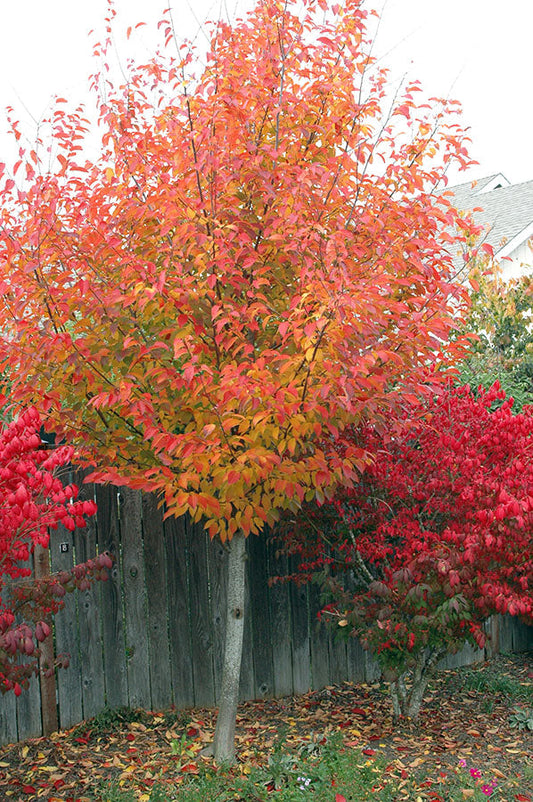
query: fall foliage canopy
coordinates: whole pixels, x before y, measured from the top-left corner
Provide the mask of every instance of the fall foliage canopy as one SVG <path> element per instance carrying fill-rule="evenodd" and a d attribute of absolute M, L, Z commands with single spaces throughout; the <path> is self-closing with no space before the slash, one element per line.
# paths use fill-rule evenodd
<path fill-rule="evenodd" d="M 456 283 L 452 257 L 469 239 L 471 228 L 439 190 L 448 165 L 469 165 L 455 102 L 422 99 L 418 83 L 407 84 L 391 101 L 386 71 L 374 62 L 366 31 L 368 12 L 358 0 L 337 5 L 321 0 L 260 0 L 244 20 L 213 25 L 206 65 L 194 76 L 194 50 L 186 44 L 176 46 L 169 18 L 160 23 L 165 45 L 149 63 L 130 65 L 126 83 L 112 83 L 104 70 L 92 83 L 99 96 L 100 156 L 87 162 L 81 146 L 88 124 L 80 110 L 70 111 L 60 99 L 50 121 L 55 158 L 49 169 L 34 150 L 22 150 L 12 175 L 5 169 L 0 180 L 0 313 L 3 361 L 13 400 L 37 404 L 50 429 L 74 442 L 98 481 L 111 481 L 162 494 L 169 514 L 190 513 L 222 538 L 257 531 L 276 520 L 279 510 L 330 496 L 336 486 L 353 482 L 367 463 L 366 450 L 353 445 L 341 459 L 331 443 L 348 424 L 383 421 L 461 348 L 448 345 L 448 332 L 465 304 L 464 290 Z M 95 48 L 105 62 L 109 55 L 113 19 L 109 16 L 106 40 Z"/>

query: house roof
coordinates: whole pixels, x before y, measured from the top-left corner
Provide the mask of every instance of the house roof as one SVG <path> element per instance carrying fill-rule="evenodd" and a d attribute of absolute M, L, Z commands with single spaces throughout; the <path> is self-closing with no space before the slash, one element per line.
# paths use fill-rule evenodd
<path fill-rule="evenodd" d="M 495 255 L 501 258 L 508 256 L 521 244 L 533 236 L 533 181 L 512 185 L 508 181 L 502 174 L 495 174 L 473 182 L 469 182 L 448 188 L 453 194 L 452 203 L 459 209 L 465 211 L 478 210 L 473 213 L 475 222 L 482 225 L 487 231 L 485 241 L 494 248 Z"/>

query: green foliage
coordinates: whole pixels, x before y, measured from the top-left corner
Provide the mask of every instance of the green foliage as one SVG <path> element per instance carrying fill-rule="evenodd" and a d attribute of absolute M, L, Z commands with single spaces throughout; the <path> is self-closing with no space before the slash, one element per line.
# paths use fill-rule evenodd
<path fill-rule="evenodd" d="M 147 723 L 149 720 L 148 716 L 142 710 L 125 707 L 113 708 L 106 708 L 90 720 L 82 722 L 74 731 L 75 736 L 87 737 L 89 735 L 102 735 L 108 733 L 120 732 L 126 724 L 137 723 Z"/>
<path fill-rule="evenodd" d="M 307 802 L 312 799 L 322 802 L 370 802 L 390 802 L 401 799 L 434 799 L 440 802 L 457 802 L 462 799 L 504 801 L 519 788 L 513 783 L 492 778 L 490 765 L 482 768 L 463 760 L 429 777 L 422 767 L 408 772 L 398 769 L 380 750 L 370 759 L 366 759 L 359 750 L 350 750 L 343 746 L 341 737 L 337 735 L 325 740 L 318 751 L 306 758 L 293 752 L 281 740 L 275 745 L 268 769 L 250 766 L 243 772 L 236 768 L 217 769 L 210 765 L 200 766 L 200 774 L 187 779 L 172 789 L 157 782 L 143 798 L 147 802 L 264 802 L 274 798 L 279 802 Z M 98 790 L 97 802 L 133 802 L 138 799 L 138 794 L 124 789 L 116 782 Z M 274 764 L 281 782 L 275 787 L 269 782 Z M 524 771 L 524 783 L 528 779 Z"/>
<path fill-rule="evenodd" d="M 398 778 L 388 771 L 388 764 L 385 756 L 377 756 L 371 760 L 366 759 L 359 753 L 346 749 L 338 735 L 321 739 L 317 734 L 317 739 L 322 741 L 320 749 L 309 756 L 303 755 L 301 751 L 292 751 L 281 738 L 275 745 L 270 755 L 267 767 L 250 766 L 248 775 L 235 768 L 217 769 L 210 765 L 200 765 L 200 775 L 186 778 L 178 788 L 170 789 L 157 782 L 150 791 L 149 802 L 244 802 L 266 802 L 274 797 L 281 802 L 304 802 L 310 798 L 318 800 L 335 800 L 337 794 L 347 802 L 373 800 L 377 802 L 392 802 L 396 795 Z M 96 797 L 101 802 L 133 802 L 139 796 L 120 787 L 119 783 L 112 783 L 100 788 Z M 417 787 L 421 779 L 413 776 L 413 788 Z"/>
<path fill-rule="evenodd" d="M 507 360 L 497 353 L 475 353 L 460 366 L 460 384 L 469 384 L 473 389 L 481 386 L 487 389 L 497 380 L 506 396 L 514 399 L 513 411 L 519 412 L 523 406 L 533 403 L 533 359 L 528 355 L 519 360 Z M 498 401 L 494 407 L 502 404 Z"/>
<path fill-rule="evenodd" d="M 463 685 L 466 689 L 484 692 L 488 696 L 497 696 L 504 697 L 511 701 L 528 703 L 533 704 L 533 685 L 530 684 L 526 685 L 506 675 L 496 673 L 492 670 L 485 670 L 465 668 L 462 674 L 462 681 Z"/>
<path fill-rule="evenodd" d="M 511 727 L 521 730 L 526 730 L 533 731 L 533 708 L 520 708 L 518 707 L 514 709 L 509 721 Z"/>
<path fill-rule="evenodd" d="M 533 403 L 533 277 L 527 276 L 507 282 L 503 282 L 497 269 L 492 275 L 482 275 L 480 270 L 474 274 L 474 291 L 471 297 L 472 305 L 469 317 L 463 330 L 473 332 L 479 338 L 472 342 L 472 355 L 460 366 L 460 383 L 476 387 L 481 385 L 487 390 L 497 379 L 508 397 L 513 397 L 515 401 L 514 410 L 519 412 L 523 405 Z"/>

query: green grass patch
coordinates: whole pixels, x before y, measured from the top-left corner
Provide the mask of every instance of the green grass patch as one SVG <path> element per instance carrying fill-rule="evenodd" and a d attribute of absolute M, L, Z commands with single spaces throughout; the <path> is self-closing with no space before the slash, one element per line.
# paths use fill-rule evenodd
<path fill-rule="evenodd" d="M 198 764 L 198 774 L 185 777 L 175 784 L 163 778 L 143 793 L 128 791 L 118 783 L 99 790 L 95 798 L 101 802 L 174 802 L 268 802 L 275 800 L 281 802 L 367 802 L 412 802 L 416 800 L 438 802 L 458 802 L 469 799 L 479 802 L 483 800 L 509 800 L 511 789 L 495 781 L 480 768 L 468 766 L 464 761 L 430 776 L 422 767 L 410 772 L 402 770 L 377 749 L 371 758 L 364 757 L 362 751 L 345 748 L 339 735 L 334 735 L 309 749 L 304 744 L 298 753 L 287 748 L 281 740 L 273 747 L 266 766 L 255 766 L 252 761 L 229 768 L 219 768 L 207 762 Z"/>
<path fill-rule="evenodd" d="M 461 676 L 462 685 L 467 689 L 502 697 L 510 701 L 528 703 L 533 706 L 533 683 L 522 683 L 506 674 L 495 672 L 493 668 L 488 666 L 476 669 L 467 668 L 462 671 Z"/>

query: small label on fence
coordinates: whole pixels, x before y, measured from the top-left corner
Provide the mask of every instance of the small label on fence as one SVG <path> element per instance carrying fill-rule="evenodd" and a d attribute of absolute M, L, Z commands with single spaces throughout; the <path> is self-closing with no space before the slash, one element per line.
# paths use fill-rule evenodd
<path fill-rule="evenodd" d="M 69 550 L 69 544 L 65 542 L 61 542 L 59 547 L 60 553 L 67 553 Z"/>

